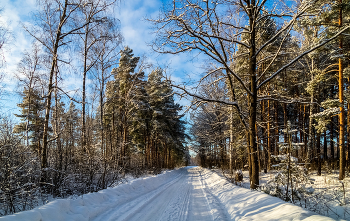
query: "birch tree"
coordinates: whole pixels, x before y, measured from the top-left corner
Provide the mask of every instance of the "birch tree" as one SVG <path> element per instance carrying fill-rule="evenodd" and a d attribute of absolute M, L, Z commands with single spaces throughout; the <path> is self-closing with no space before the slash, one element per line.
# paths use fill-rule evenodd
<path fill-rule="evenodd" d="M 72 44 L 72 37 L 81 33 L 86 26 L 97 21 L 94 17 L 102 10 L 97 10 L 96 13 L 90 14 L 88 19 L 81 21 L 78 19 L 82 11 L 88 7 L 89 2 L 82 0 L 43 0 L 38 2 L 39 11 L 35 15 L 35 24 L 31 27 L 24 26 L 25 30 L 41 44 L 47 53 L 50 61 L 49 74 L 49 79 L 47 89 L 46 88 L 45 115 L 43 133 L 41 165 L 42 169 L 47 168 L 48 164 L 47 158 L 48 138 L 52 93 L 56 87 L 57 90 L 59 86 L 54 84 L 54 76 L 56 75 L 61 64 L 65 64 L 69 63 L 69 59 L 64 56 L 66 51 Z M 45 179 L 45 173 L 43 176 L 43 182 Z M 103 7 L 108 7 L 108 5 L 103 5 Z"/>
<path fill-rule="evenodd" d="M 97 62 L 96 58 L 97 56 L 92 56 L 89 54 L 93 53 L 93 46 L 99 42 L 108 39 L 113 41 L 120 42 L 121 38 L 118 27 L 117 22 L 111 18 L 107 17 L 107 12 L 109 9 L 108 7 L 112 6 L 118 0 L 94 0 L 85 3 L 86 5 L 82 10 L 82 16 L 81 21 L 88 24 L 83 28 L 82 34 L 79 35 L 82 43 L 81 47 L 81 51 L 83 60 L 83 68 L 82 103 L 82 145 L 84 150 L 86 143 L 86 127 L 85 123 L 86 103 L 86 80 L 87 74 L 90 70 Z M 101 32 L 101 28 L 107 30 Z"/>

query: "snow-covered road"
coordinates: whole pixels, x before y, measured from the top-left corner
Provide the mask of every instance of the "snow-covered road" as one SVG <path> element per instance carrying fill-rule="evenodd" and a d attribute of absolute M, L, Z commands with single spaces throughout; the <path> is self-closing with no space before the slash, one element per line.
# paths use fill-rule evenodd
<path fill-rule="evenodd" d="M 153 220 L 162 221 L 171 220 L 188 221 L 197 220 L 201 221 L 222 220 L 311 220 L 334 220 L 329 218 L 315 214 L 297 206 L 285 202 L 277 198 L 258 192 L 238 187 L 228 182 L 210 170 L 197 167 L 187 167 L 172 171 L 169 171 L 154 177 L 137 179 L 129 183 L 95 193 L 87 194 L 76 199 L 56 200 L 44 206 L 28 211 L 0 218 L 0 221 L 5 220 L 13 221 L 24 220 L 38 221 L 73 220 L 110 221 L 149 221 Z"/>
<path fill-rule="evenodd" d="M 96 221 L 120 221 L 124 220 L 129 221 L 154 220 L 172 220 L 176 221 L 191 220 L 195 220 L 210 221 L 215 219 L 210 212 L 211 210 L 204 189 L 205 189 L 201 180 L 201 176 L 197 169 L 192 168 L 190 169 L 181 169 L 178 174 L 171 179 L 166 183 L 152 191 L 139 196 L 123 204 L 110 209 L 91 220 Z"/>

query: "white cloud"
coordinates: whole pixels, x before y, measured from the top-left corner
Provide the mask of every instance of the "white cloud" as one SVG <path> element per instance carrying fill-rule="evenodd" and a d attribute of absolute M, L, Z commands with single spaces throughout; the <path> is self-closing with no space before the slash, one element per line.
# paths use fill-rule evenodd
<path fill-rule="evenodd" d="M 31 41 L 21 26 L 20 22 L 26 22 L 26 19 L 28 19 L 29 13 L 35 9 L 35 0 L 22 1 L 20 0 L 15 1 L 7 0 L 3 0 L 2 3 L 3 10 L 0 15 L 0 21 L 4 26 L 8 28 L 13 37 L 4 53 L 6 64 L 4 72 L 6 73 L 4 81 L 9 86 L 13 85 L 13 74 L 16 70 L 17 64 L 21 59 L 23 52 L 31 48 Z"/>
<path fill-rule="evenodd" d="M 20 100 L 17 93 L 15 88 L 16 84 L 16 80 L 14 80 L 14 74 L 16 70 L 18 62 L 21 60 L 23 51 L 31 48 L 31 41 L 25 33 L 20 24 L 21 21 L 24 22 L 28 19 L 29 13 L 35 9 L 35 0 L 28 0 L 24 1 L 20 0 L 1 0 L 1 6 L 2 10 L 0 13 L 0 21 L 1 25 L 7 28 L 10 32 L 13 37 L 3 52 L 4 52 L 5 62 L 6 60 L 5 66 L 0 70 L 4 75 L 3 83 L 4 87 L 2 97 L 1 95 L 0 105 L 6 109 L 10 112 L 18 112 L 18 109 L 16 105 Z"/>
<path fill-rule="evenodd" d="M 150 44 L 155 37 L 152 33 L 152 24 L 144 18 L 155 18 L 159 14 L 159 10 L 163 5 L 162 1 L 158 0 L 135 0 L 133 1 L 124 1 L 121 4 L 116 16 L 121 22 L 121 30 L 125 40 L 124 44 L 127 45 L 134 50 L 134 54 L 138 56 L 145 54 L 154 65 L 160 64 L 164 66 L 169 64 L 169 67 L 173 73 L 172 75 L 181 75 L 177 77 L 184 79 L 183 76 L 184 73 L 189 74 L 194 73 L 198 74 L 200 71 L 200 63 L 195 64 L 189 60 L 193 58 L 189 54 L 173 55 L 160 55 L 152 51 L 152 49 L 147 45 Z"/>
<path fill-rule="evenodd" d="M 186 82 L 190 79 L 195 80 L 199 79 L 200 75 L 203 71 L 202 67 L 202 56 L 193 59 L 193 54 L 169 55 L 160 55 L 154 52 L 148 45 L 154 38 L 151 27 L 151 23 L 145 20 L 145 18 L 156 17 L 163 4 L 161 0 L 135 0 L 131 1 L 121 1 L 115 11 L 115 16 L 121 21 L 121 30 L 125 40 L 123 45 L 127 45 L 133 49 L 135 56 L 147 55 L 148 61 L 156 66 L 167 67 L 167 72 L 175 82 L 180 83 Z M 23 50 L 30 50 L 32 39 L 25 32 L 19 22 L 30 22 L 30 13 L 36 9 L 36 0 L 2 0 L 3 13 L 1 13 L 0 21 L 8 25 L 16 39 L 11 43 L 11 51 L 6 52 L 6 61 L 7 61 L 5 82 L 9 91 L 14 87 L 15 83 L 13 79 L 13 74 L 17 68 L 17 64 L 22 57 Z M 80 74 L 76 74 L 64 79 L 64 83 L 63 87 L 69 90 L 79 89 L 79 94 L 82 86 Z M 190 103 L 180 100 L 181 104 L 185 105 Z M 73 91 L 70 95 L 77 96 Z"/>
<path fill-rule="evenodd" d="M 203 72 L 202 66 L 203 64 L 204 56 L 193 53 L 192 54 L 184 53 L 179 55 L 161 54 L 162 55 L 156 53 L 148 46 L 154 39 L 154 34 L 152 34 L 152 24 L 144 18 L 156 18 L 159 14 L 159 10 L 162 8 L 163 4 L 161 0 L 134 0 L 132 1 L 123 1 L 117 11 L 116 16 L 121 21 L 121 30 L 124 37 L 124 45 L 127 45 L 134 50 L 135 56 L 140 56 L 144 54 L 148 57 L 148 61 L 154 65 L 167 69 L 167 75 L 176 83 L 181 84 L 195 81 L 199 79 Z M 179 100 L 177 97 L 177 102 L 184 106 L 190 105 L 190 101 L 186 99 Z"/>

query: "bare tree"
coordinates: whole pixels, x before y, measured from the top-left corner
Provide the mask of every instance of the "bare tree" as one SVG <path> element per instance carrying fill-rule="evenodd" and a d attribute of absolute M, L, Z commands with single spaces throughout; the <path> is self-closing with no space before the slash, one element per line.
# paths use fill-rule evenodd
<path fill-rule="evenodd" d="M 106 86 L 108 79 L 112 76 L 111 71 L 112 67 L 117 64 L 119 56 L 118 49 L 120 42 L 120 37 L 118 29 L 115 29 L 117 24 L 113 20 L 109 20 L 107 24 L 104 27 L 100 27 L 99 34 L 101 36 L 101 40 L 94 45 L 93 44 L 92 51 L 94 54 L 93 58 L 95 61 L 93 76 L 97 79 L 96 84 L 97 91 L 99 92 L 99 99 L 100 129 L 101 136 L 100 139 L 101 149 L 104 167 L 104 171 L 102 175 L 102 179 L 101 184 L 104 189 L 106 186 L 105 178 L 107 165 L 107 148 L 105 147 L 104 126 L 103 119 L 104 115 L 105 97 L 105 92 Z"/>
<path fill-rule="evenodd" d="M 2 22 L 0 22 L 0 67 L 2 67 L 4 65 L 5 59 L 4 51 L 7 45 L 10 43 L 12 36 L 7 26 Z M 0 8 L 0 13 L 4 10 Z M 1 14 L 0 16 L 1 18 Z"/>
<path fill-rule="evenodd" d="M 83 14 L 83 21 L 87 23 L 92 20 L 95 22 L 87 24 L 84 28 L 83 34 L 80 35 L 83 45 L 82 44 L 83 66 L 83 78 L 82 101 L 82 143 L 83 149 L 85 149 L 86 141 L 86 128 L 85 124 L 86 102 L 86 80 L 87 74 L 94 65 L 96 64 L 98 56 L 91 56 L 90 53 L 92 53 L 93 46 L 100 41 L 105 41 L 108 37 L 110 41 L 115 41 L 118 45 L 122 39 L 119 30 L 118 25 L 116 20 L 107 17 L 107 8 L 118 0 L 94 0 L 89 2 L 88 2 L 86 7 L 82 10 Z M 102 26 L 107 31 L 101 32 L 101 31 Z"/>
<path fill-rule="evenodd" d="M 44 127 L 41 165 L 42 169 L 47 168 L 47 158 L 48 136 L 49 123 L 52 93 L 55 88 L 59 88 L 58 85 L 54 85 L 54 77 L 58 71 L 59 63 L 70 63 L 66 61 L 64 55 L 64 50 L 68 48 L 72 43 L 72 37 L 75 35 L 80 34 L 86 26 L 94 23 L 97 21 L 98 14 L 110 5 L 106 4 L 102 4 L 100 9 L 91 14 L 89 14 L 87 19 L 81 21 L 78 19 L 82 11 L 89 7 L 89 2 L 82 0 L 43 0 L 38 2 L 40 9 L 36 14 L 36 26 L 30 28 L 28 27 L 24 27 L 27 32 L 39 42 L 41 43 L 49 55 L 50 63 L 49 79 L 46 98 Z"/>

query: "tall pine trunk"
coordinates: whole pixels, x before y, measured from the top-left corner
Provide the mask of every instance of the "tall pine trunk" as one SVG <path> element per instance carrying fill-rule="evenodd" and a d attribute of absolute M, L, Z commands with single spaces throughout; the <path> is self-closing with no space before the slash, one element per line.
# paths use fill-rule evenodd
<path fill-rule="evenodd" d="M 316 139 L 317 155 L 317 175 L 319 175 L 320 177 L 321 173 L 321 143 L 320 139 L 321 141 L 320 137 L 321 139 L 320 133 L 317 132 L 316 135 Z"/>
<path fill-rule="evenodd" d="M 279 130 L 278 113 L 279 115 L 278 109 L 278 105 L 279 107 L 278 101 L 275 101 L 274 104 L 275 114 L 274 119 L 275 117 L 275 131 L 274 138 L 275 140 L 274 147 L 275 145 L 274 150 L 274 155 L 278 155 L 279 153 L 279 149 L 278 145 L 279 141 Z"/>
<path fill-rule="evenodd" d="M 339 98 L 340 104 L 339 125 L 339 150 L 338 148 L 339 154 L 339 180 L 343 180 L 345 177 L 345 150 L 344 152 L 345 146 L 344 138 L 345 128 L 345 124 L 344 126 L 345 120 L 344 104 L 343 85 L 343 68 L 342 59 L 340 56 L 339 61 Z M 340 52 L 342 55 L 343 45 L 343 39 L 341 34 L 339 38 L 339 44 Z M 342 5 L 339 11 L 339 27 L 342 27 Z M 339 0 L 339 4 L 341 5 L 343 0 Z"/>
<path fill-rule="evenodd" d="M 267 103 L 267 156 L 268 160 L 267 169 L 269 172 L 271 169 L 271 142 L 271 120 L 270 111 L 271 113 L 270 104 L 270 100 L 268 100 Z"/>

